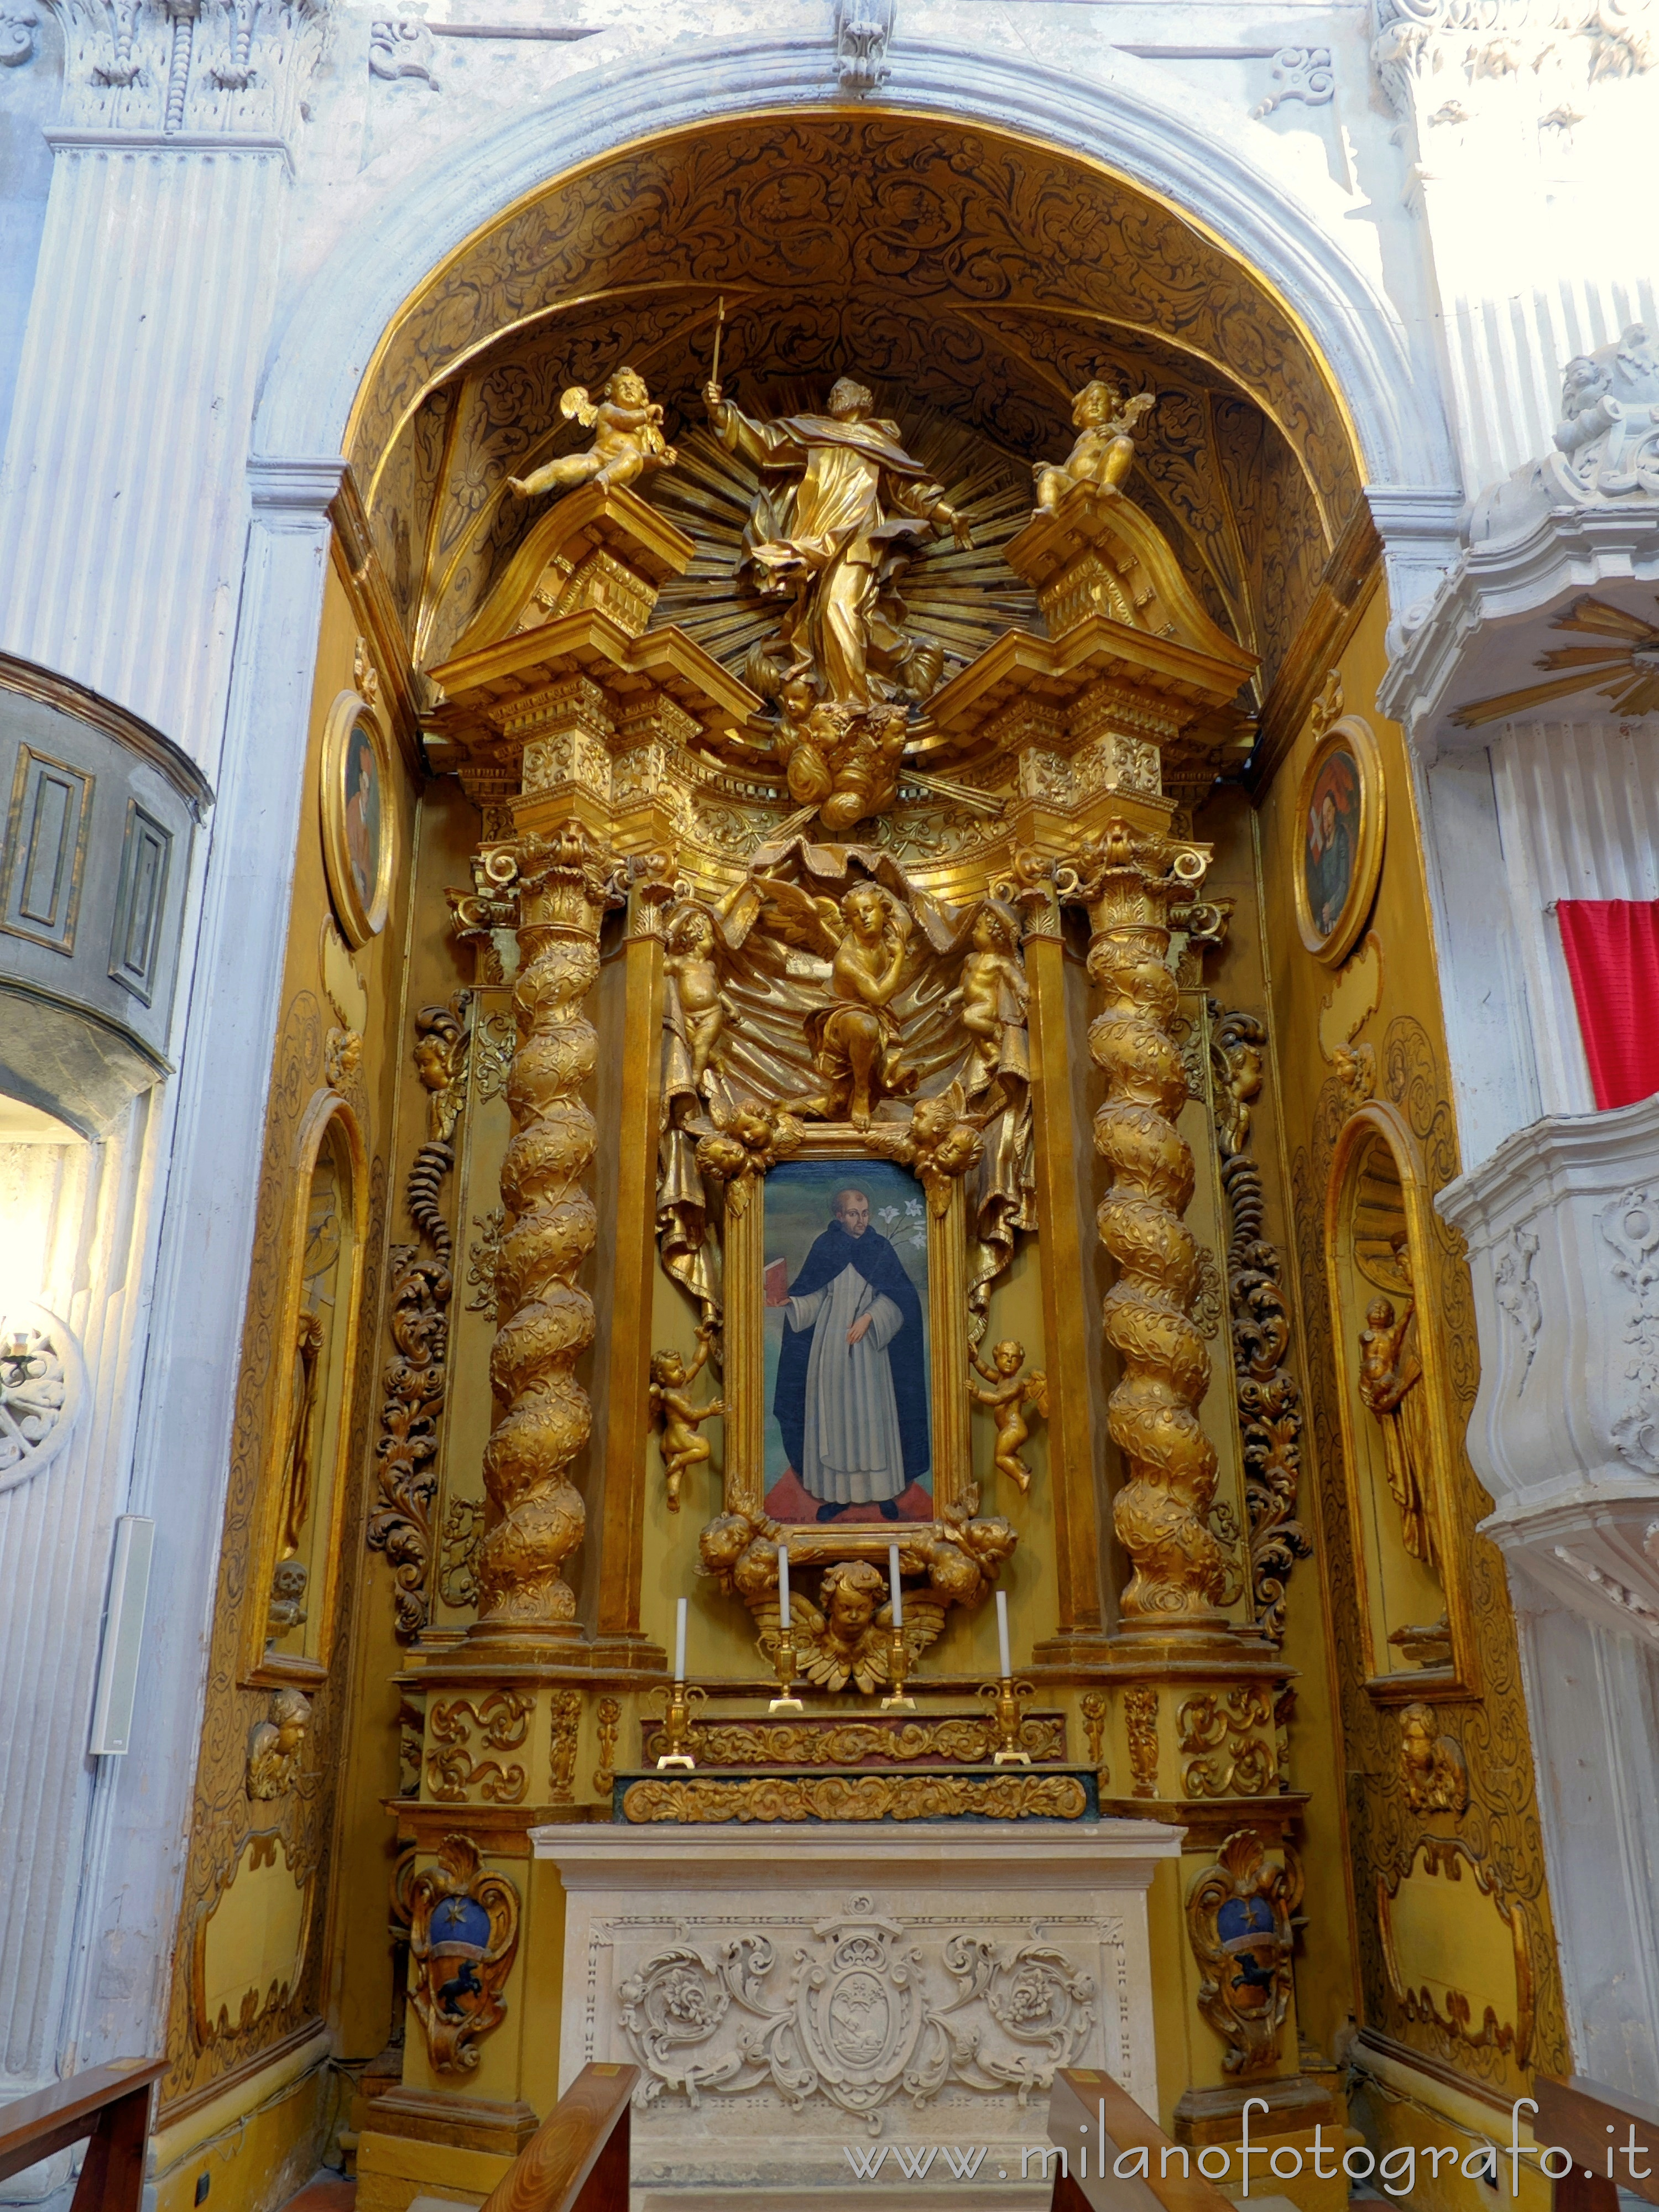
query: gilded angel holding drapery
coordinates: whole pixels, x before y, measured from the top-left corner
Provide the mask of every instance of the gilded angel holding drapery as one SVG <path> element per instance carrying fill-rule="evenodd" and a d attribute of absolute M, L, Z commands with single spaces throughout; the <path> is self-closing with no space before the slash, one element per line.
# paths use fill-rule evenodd
<path fill-rule="evenodd" d="M 1003 901 L 990 897 L 982 901 L 971 924 L 969 951 L 963 959 L 958 981 L 942 1003 L 959 1009 L 958 1021 L 969 1037 L 972 1057 L 965 1086 L 970 1097 L 1003 1073 L 1030 1080 L 1026 1029 L 1030 988 L 1019 951 L 1020 931 L 1018 914 Z"/>
<path fill-rule="evenodd" d="M 919 1073 L 902 1056 L 901 1026 L 890 1006 L 908 976 L 914 918 L 904 904 L 877 883 L 859 882 L 839 901 L 815 896 L 781 879 L 765 879 L 755 885 L 770 930 L 787 942 L 805 945 L 830 962 L 831 1001 L 808 1011 L 804 1023 L 819 1089 L 785 1103 L 788 1110 L 816 1120 L 846 1120 L 866 1127 L 879 1101 L 914 1091 Z"/>

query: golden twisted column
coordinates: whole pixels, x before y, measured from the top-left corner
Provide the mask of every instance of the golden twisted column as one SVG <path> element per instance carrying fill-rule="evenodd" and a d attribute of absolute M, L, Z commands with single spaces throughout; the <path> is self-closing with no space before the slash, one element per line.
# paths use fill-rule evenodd
<path fill-rule="evenodd" d="M 593 1304 L 575 1279 L 595 1243 L 598 1216 L 582 1182 L 596 1152 L 596 1122 L 580 1092 L 594 1073 L 598 1038 L 583 1006 L 599 972 L 598 930 L 605 905 L 615 902 L 608 858 L 581 824 L 521 841 L 517 850 L 520 968 L 513 998 L 520 1038 L 506 1091 L 514 1129 L 501 1166 L 501 1193 L 511 1224 L 501 1242 L 496 1281 L 499 1326 L 491 1356 L 492 1383 L 507 1407 L 483 1454 L 483 1480 L 494 1513 L 480 1552 L 480 1613 L 473 1634 L 520 1640 L 574 1637 L 575 1598 L 561 1570 L 584 1537 L 585 1505 L 568 1472 L 589 1436 L 592 1407 L 574 1370 L 594 1336 Z"/>
<path fill-rule="evenodd" d="M 1103 1331 L 1123 1364 L 1106 1412 L 1110 1433 L 1127 1463 L 1128 1477 L 1114 1500 L 1114 1525 L 1134 1570 L 1121 1601 L 1124 1629 L 1214 1628 L 1224 1621 L 1216 1602 L 1225 1585 L 1222 1553 L 1208 1524 L 1218 1461 L 1195 1413 L 1211 1379 L 1208 1352 L 1190 1314 L 1197 1281 L 1197 1247 L 1182 1218 L 1194 1192 L 1194 1156 L 1175 1125 L 1188 1091 L 1182 1060 L 1170 1032 L 1180 994 L 1167 962 L 1170 899 L 1189 898 L 1208 866 L 1205 849 L 1139 831 L 1115 818 L 1079 863 L 1066 895 L 1087 903 L 1091 927 L 1088 970 L 1103 1003 L 1089 1028 L 1090 1049 L 1105 1079 L 1106 1095 L 1094 1118 L 1095 1143 L 1113 1178 L 1097 1211 L 1098 1232 L 1115 1266 L 1115 1279 L 1103 1303 Z"/>

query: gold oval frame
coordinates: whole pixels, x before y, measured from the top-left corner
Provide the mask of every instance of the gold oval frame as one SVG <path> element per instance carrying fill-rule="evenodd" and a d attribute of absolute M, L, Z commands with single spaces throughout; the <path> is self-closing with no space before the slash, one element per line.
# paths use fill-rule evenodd
<path fill-rule="evenodd" d="M 1381 873 L 1386 826 L 1386 794 L 1380 750 L 1370 726 L 1358 716 L 1345 716 L 1333 726 L 1318 744 L 1299 781 L 1296 811 L 1297 840 L 1291 873 L 1297 927 L 1305 948 L 1324 964 L 1335 967 L 1346 958 L 1359 938 L 1373 905 Z M 1359 823 L 1348 895 L 1332 929 L 1322 935 L 1316 927 L 1308 899 L 1305 864 L 1305 825 L 1312 792 L 1327 763 L 1339 750 L 1349 752 L 1358 768 L 1360 787 Z"/>
<path fill-rule="evenodd" d="M 319 770 L 319 804 L 325 863 L 331 902 L 351 948 L 359 949 L 385 929 L 397 863 L 397 837 L 390 738 L 379 714 L 359 693 L 344 690 L 335 697 L 325 719 Z M 347 842 L 343 780 L 346 750 L 353 732 L 361 726 L 368 731 L 381 783 L 380 840 L 373 900 L 366 903 L 360 895 Z"/>

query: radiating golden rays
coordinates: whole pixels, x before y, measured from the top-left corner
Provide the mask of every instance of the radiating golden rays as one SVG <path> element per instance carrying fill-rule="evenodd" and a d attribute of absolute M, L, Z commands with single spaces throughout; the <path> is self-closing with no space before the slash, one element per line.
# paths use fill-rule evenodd
<path fill-rule="evenodd" d="M 897 421 L 904 446 L 944 485 L 947 500 L 971 525 L 972 550 L 959 550 L 948 537 L 924 544 L 900 585 L 909 624 L 939 642 L 947 656 L 946 675 L 971 661 L 1009 627 L 1041 629 L 1035 595 L 1006 566 L 1000 550 L 1030 517 L 1032 494 L 1029 476 L 981 435 L 931 409 L 877 386 L 875 414 Z M 750 647 L 776 630 L 780 607 L 738 580 L 743 532 L 760 483 L 755 470 L 725 449 L 705 427 L 680 440 L 677 469 L 656 479 L 651 503 L 694 538 L 699 550 L 688 572 L 664 586 L 653 626 L 675 625 L 739 676 Z M 768 384 L 759 403 L 768 416 L 822 411 L 825 392 L 814 384 L 792 380 Z"/>
<path fill-rule="evenodd" d="M 1542 654 L 1535 665 L 1545 671 L 1567 671 L 1546 681 L 1456 708 L 1450 719 L 1460 726 L 1477 727 L 1581 692 L 1595 691 L 1608 698 L 1618 714 L 1633 716 L 1659 711 L 1659 626 L 1587 594 L 1551 625 L 1557 630 L 1577 632 L 1607 641 L 1598 644 L 1560 647 Z"/>

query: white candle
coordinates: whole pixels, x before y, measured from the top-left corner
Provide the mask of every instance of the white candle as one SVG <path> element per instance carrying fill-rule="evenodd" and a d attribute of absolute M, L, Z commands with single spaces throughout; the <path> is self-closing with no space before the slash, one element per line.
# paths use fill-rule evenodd
<path fill-rule="evenodd" d="M 779 1607 L 781 1625 L 787 1629 L 791 1626 L 791 1606 L 789 1556 L 787 1543 L 780 1543 L 777 1548 L 777 1556 L 779 1583 Z"/>
<path fill-rule="evenodd" d="M 898 1544 L 894 1540 L 889 1547 L 890 1603 L 892 1626 L 901 1628 L 903 1623 L 902 1600 Z"/>
<path fill-rule="evenodd" d="M 678 1600 L 674 1675 L 676 1682 L 684 1682 L 685 1675 L 688 1612 L 688 1600 L 683 1596 Z"/>
<path fill-rule="evenodd" d="M 1004 1678 L 1012 1675 L 1012 1669 L 1006 1594 L 1000 1589 L 995 1594 L 1000 1659 L 1000 1672 Z"/>

